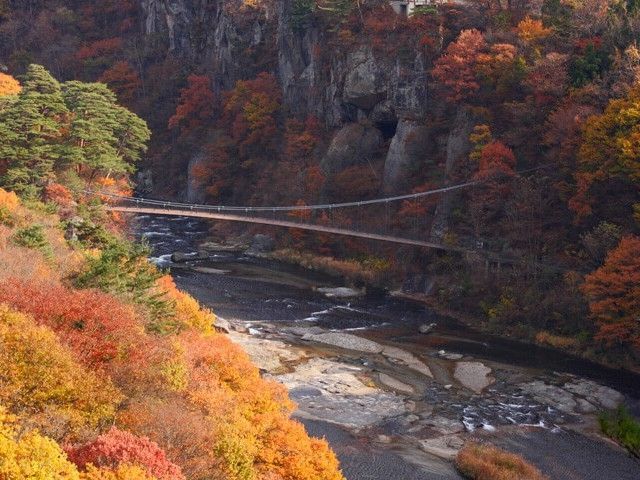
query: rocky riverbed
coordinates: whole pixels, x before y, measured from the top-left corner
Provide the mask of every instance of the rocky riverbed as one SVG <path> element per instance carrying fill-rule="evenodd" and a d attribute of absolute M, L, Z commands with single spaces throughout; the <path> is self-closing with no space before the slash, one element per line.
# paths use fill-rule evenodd
<path fill-rule="evenodd" d="M 575 363 L 574 358 L 556 362 L 554 355 L 542 356 L 527 346 L 515 346 L 473 333 L 449 319 L 438 317 L 424 307 L 388 298 L 363 298 L 327 277 L 243 255 L 239 249 L 223 249 L 194 256 L 206 233 L 206 226 L 193 221 L 140 219 L 140 228 L 153 246 L 157 262 L 171 268 L 177 283 L 226 320 L 218 322 L 237 343 L 241 344 L 264 374 L 284 384 L 299 407 L 296 414 L 312 435 L 325 436 L 339 455 L 347 479 L 460 479 L 450 461 L 467 439 L 480 437 L 526 456 L 553 479 L 640 479 L 640 464 L 598 433 L 596 413 L 624 402 L 636 407 L 640 385 L 623 376 L 612 378 L 586 363 Z M 171 253 L 179 249 L 191 255 L 179 263 L 171 263 Z M 419 333 L 421 325 L 436 323 L 427 336 Z M 184 235 L 186 228 L 193 232 L 189 238 Z"/>

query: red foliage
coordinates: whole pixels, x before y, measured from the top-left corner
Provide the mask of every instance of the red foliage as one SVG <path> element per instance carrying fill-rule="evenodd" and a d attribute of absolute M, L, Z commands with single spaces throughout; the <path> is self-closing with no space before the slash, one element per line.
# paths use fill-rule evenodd
<path fill-rule="evenodd" d="M 319 165 L 315 165 L 308 168 L 305 175 L 304 186 L 305 192 L 309 198 L 316 198 L 319 194 L 326 179 L 326 178 L 320 166 Z"/>
<path fill-rule="evenodd" d="M 475 69 L 478 58 L 486 45 L 484 38 L 478 30 L 463 30 L 456 41 L 449 44 L 444 55 L 436 61 L 432 74 L 436 80 L 442 84 L 446 91 L 445 95 L 448 101 L 454 102 L 469 99 L 480 87 L 476 78 Z"/>
<path fill-rule="evenodd" d="M 380 185 L 380 179 L 370 165 L 356 166 L 349 167 L 335 175 L 335 177 L 331 185 L 332 192 L 336 197 L 346 201 L 356 200 L 371 197 L 378 192 Z"/>
<path fill-rule="evenodd" d="M 316 117 L 310 115 L 303 124 L 303 122 L 293 119 L 287 121 L 286 127 L 285 140 L 286 144 L 285 149 L 285 156 L 289 159 L 305 159 L 309 157 L 319 142 L 319 123 Z"/>
<path fill-rule="evenodd" d="M 116 361 L 129 364 L 143 361 L 144 353 L 148 346 L 141 328 L 132 309 L 123 305 L 112 296 L 95 290 L 72 290 L 58 284 L 43 281 L 29 283 L 17 280 L 8 280 L 0 283 L 0 303 L 6 303 L 19 311 L 33 315 L 36 321 L 53 329 L 59 336 L 62 342 L 68 345 L 86 365 L 96 368 L 107 368 L 111 362 Z"/>
<path fill-rule="evenodd" d="M 515 175 L 514 168 L 516 164 L 515 157 L 512 150 L 499 141 L 495 141 L 486 145 L 483 149 L 481 153 L 479 168 L 478 172 L 474 175 L 474 179 L 483 181 L 502 176 L 511 176 Z"/>
<path fill-rule="evenodd" d="M 113 38 L 109 38 L 96 41 L 79 49 L 75 57 L 79 60 L 83 60 L 110 55 L 119 52 L 122 48 L 123 40 L 118 37 Z"/>
<path fill-rule="evenodd" d="M 83 470 L 89 463 L 97 467 L 116 468 L 120 464 L 133 464 L 145 468 L 149 474 L 161 480 L 185 480 L 180 467 L 171 462 L 166 456 L 165 452 L 154 442 L 145 437 L 138 437 L 132 434 L 113 427 L 109 432 L 100 436 L 92 442 L 84 445 L 74 446 L 67 446 L 65 450 L 70 460 Z"/>
<path fill-rule="evenodd" d="M 169 119 L 168 126 L 173 129 L 179 127 L 182 135 L 195 133 L 199 129 L 208 124 L 212 120 L 214 102 L 215 98 L 210 86 L 210 80 L 208 76 L 204 75 L 190 75 L 188 78 L 188 86 L 181 90 L 179 103 L 173 116 Z"/>
<path fill-rule="evenodd" d="M 129 105 L 135 97 L 136 92 L 140 89 L 142 83 L 138 74 L 128 62 L 124 61 L 116 62 L 116 63 L 102 74 L 99 81 L 107 84 L 118 96 L 119 100 Z"/>

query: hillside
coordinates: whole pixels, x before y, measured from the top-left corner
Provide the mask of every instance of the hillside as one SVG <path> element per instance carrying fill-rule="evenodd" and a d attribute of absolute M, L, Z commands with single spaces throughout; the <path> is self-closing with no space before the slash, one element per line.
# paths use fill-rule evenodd
<path fill-rule="evenodd" d="M 469 2 L 422 7 L 408 18 L 396 14 L 386 2 L 271 0 L 260 2 L 192 0 L 114 0 L 99 2 L 57 0 L 49 2 L 3 2 L 0 26 L 0 58 L 11 74 L 20 76 L 32 61 L 46 65 L 58 78 L 106 82 L 122 102 L 147 120 L 154 134 L 137 179 L 137 190 L 152 196 L 222 204 L 286 205 L 361 199 L 476 179 L 484 187 L 446 195 L 435 201 L 408 202 L 391 212 L 395 230 L 406 230 L 419 223 L 419 235 L 448 243 L 474 242 L 494 252 L 523 259 L 516 267 L 411 249 L 395 249 L 332 238 L 276 232 L 280 245 L 347 259 L 368 259 L 388 266 L 386 276 L 414 291 L 427 294 L 447 308 L 479 318 L 481 327 L 547 343 L 616 363 L 638 365 L 637 306 L 627 281 L 616 277 L 623 269 L 637 269 L 638 147 L 637 143 L 640 55 L 634 45 L 639 33 L 637 4 L 615 0 L 546 0 L 542 2 Z M 238 234 L 238 230 L 222 229 L 220 235 Z"/>
<path fill-rule="evenodd" d="M 31 64 L 20 86 L 0 98 L 3 174 L 0 189 L 0 429 L 0 478 L 9 480 L 40 479 L 126 480 L 237 479 L 342 479 L 336 458 L 325 441 L 308 437 L 302 425 L 290 419 L 294 407 L 282 385 L 263 379 L 242 349 L 215 330 L 216 315 L 202 308 L 148 261 L 146 248 L 125 238 L 126 223 L 118 216 L 105 212 L 102 200 L 84 198 L 80 191 L 88 182 L 112 193 L 130 193 L 126 174 L 144 149 L 148 134 L 145 122 L 115 102 L 115 97 L 104 85 L 73 82 L 59 83 L 41 66 Z"/>

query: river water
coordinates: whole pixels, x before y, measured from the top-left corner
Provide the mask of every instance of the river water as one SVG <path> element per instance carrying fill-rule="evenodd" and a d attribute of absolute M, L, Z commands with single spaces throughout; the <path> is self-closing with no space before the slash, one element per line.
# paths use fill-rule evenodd
<path fill-rule="evenodd" d="M 194 252 L 206 238 L 210 226 L 201 220 L 140 216 L 133 223 L 136 236 L 150 242 L 154 263 L 170 269 L 178 285 L 224 318 L 247 329 L 250 334 L 234 337 L 249 349 L 266 350 L 268 345 L 300 352 L 308 364 L 326 362 L 327 379 L 336 371 L 341 379 L 334 385 L 320 384 L 314 373 L 305 375 L 303 368 L 291 367 L 287 372 L 263 370 L 284 383 L 300 407 L 300 417 L 310 434 L 326 437 L 340 458 L 347 479 L 411 480 L 460 478 L 441 452 L 456 448 L 458 439 L 480 436 L 526 456 L 553 478 L 640 479 L 640 465 L 620 450 L 595 438 L 594 411 L 621 392 L 632 411 L 640 412 L 640 376 L 621 370 L 611 369 L 550 350 L 478 333 L 451 319 L 439 316 L 421 304 L 386 296 L 341 299 L 319 294 L 315 287 L 340 287 L 340 280 L 291 266 L 234 253 L 213 252 L 207 260 L 176 265 L 169 260 L 173 251 Z M 298 332 L 351 334 L 398 349 L 428 365 L 430 377 L 417 375 L 396 358 L 306 342 Z M 491 384 L 480 392 L 466 387 L 454 374 L 462 361 L 490 370 Z M 364 377 L 384 388 L 379 390 L 363 385 L 357 393 L 347 390 Z M 433 334 L 419 335 L 419 325 L 436 323 Z M 298 357 L 290 365 L 303 363 Z"/>

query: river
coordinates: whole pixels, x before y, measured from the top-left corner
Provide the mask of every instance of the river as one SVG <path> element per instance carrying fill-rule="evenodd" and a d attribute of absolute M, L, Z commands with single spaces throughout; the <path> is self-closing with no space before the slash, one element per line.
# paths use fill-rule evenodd
<path fill-rule="evenodd" d="M 244 347 L 265 375 L 282 382 L 298 405 L 297 417 L 312 435 L 325 437 L 339 456 L 345 476 L 350 480 L 393 480 L 460 479 L 450 460 L 466 439 L 475 438 L 489 441 L 524 455 L 553 479 L 640 479 L 640 464 L 615 445 L 599 437 L 595 413 L 624 401 L 636 413 L 640 412 L 640 375 L 601 366 L 551 350 L 478 333 L 450 318 L 437 315 L 421 304 L 387 296 L 343 298 L 327 296 L 343 285 L 334 278 L 276 262 L 235 253 L 210 251 L 207 258 L 173 265 L 170 260 L 171 252 L 195 252 L 207 236 L 208 224 L 201 220 L 140 216 L 133 222 L 135 235 L 150 242 L 154 262 L 171 270 L 177 284 L 231 324 L 229 336 Z M 417 333 L 420 325 L 436 324 L 429 335 Z"/>

